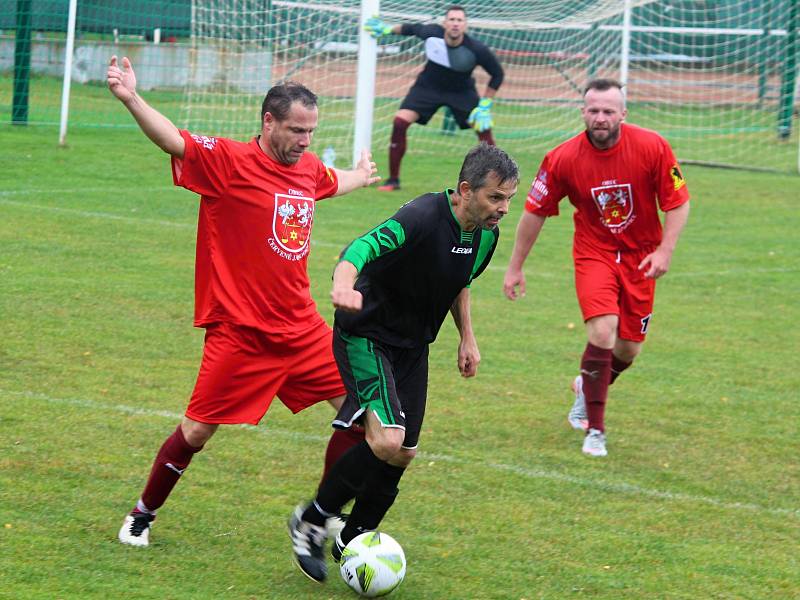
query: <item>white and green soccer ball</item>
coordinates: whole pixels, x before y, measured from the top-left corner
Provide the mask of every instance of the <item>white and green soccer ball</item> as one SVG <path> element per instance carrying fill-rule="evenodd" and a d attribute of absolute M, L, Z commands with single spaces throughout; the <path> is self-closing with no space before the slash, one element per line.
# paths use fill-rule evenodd
<path fill-rule="evenodd" d="M 403 580 L 406 572 L 406 559 L 402 548 L 396 540 L 387 534 L 379 532 L 368 532 L 359 535 L 348 543 L 342 553 L 340 568 L 342 577 L 349 587 L 361 596 L 368 597 L 376 597 L 388 594 L 398 587 Z"/>

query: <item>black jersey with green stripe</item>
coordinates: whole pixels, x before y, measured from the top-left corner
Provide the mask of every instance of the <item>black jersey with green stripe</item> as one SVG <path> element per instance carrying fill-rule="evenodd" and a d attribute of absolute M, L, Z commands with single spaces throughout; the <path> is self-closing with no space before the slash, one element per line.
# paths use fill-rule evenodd
<path fill-rule="evenodd" d="M 363 294 L 363 309 L 356 314 L 338 310 L 335 314 L 336 324 L 347 332 L 398 347 L 410 348 L 433 342 L 454 300 L 487 266 L 497 245 L 500 229 L 463 231 L 453 212 L 450 200 L 452 189 L 444 192 L 424 194 L 402 206 L 394 216 L 355 240 L 343 250 L 341 258 L 354 264 L 360 272 L 354 288 Z"/>

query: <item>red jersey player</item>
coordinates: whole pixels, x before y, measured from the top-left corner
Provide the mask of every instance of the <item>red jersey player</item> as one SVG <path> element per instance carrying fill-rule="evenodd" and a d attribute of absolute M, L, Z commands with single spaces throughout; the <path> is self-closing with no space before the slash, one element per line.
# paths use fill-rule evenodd
<path fill-rule="evenodd" d="M 575 229 L 573 251 L 577 295 L 588 336 L 588 341 L 573 388 L 576 398 L 568 418 L 574 428 L 586 431 L 582 452 L 592 456 L 607 455 L 604 416 L 608 387 L 631 364 L 640 351 L 651 321 L 656 279 L 667 272 L 674 249 L 689 214 L 689 195 L 680 169 L 667 141 L 653 131 L 623 123 L 626 113 L 621 84 L 613 80 L 597 79 L 589 83 L 585 91 L 582 113 L 587 130 L 558 146 L 546 155 L 531 188 L 519 223 L 513 252 L 504 280 L 504 294 L 513 301 L 526 292 L 522 267 L 547 217 L 557 215 L 559 201 L 566 196 L 575 207 L 574 217 Z M 665 212 L 663 232 L 658 210 Z"/>
<path fill-rule="evenodd" d="M 158 452 L 143 492 L 133 511 L 126 517 L 118 536 L 122 543 L 147 547 L 152 521 L 196 452 L 200 451 L 221 424 L 259 423 L 275 395 L 294 413 L 325 399 L 340 408 L 345 392 L 332 352 L 331 329 L 318 313 L 310 294 L 307 263 L 316 202 L 379 181 L 367 150 L 354 170 L 327 169 L 315 155 L 306 152 L 319 119 L 315 95 L 302 85 L 290 82 L 271 87 L 263 102 L 261 135 L 246 143 L 220 138 L 195 135 L 178 128 L 136 94 L 136 78 L 129 60 L 123 57 L 121 69 L 113 56 L 107 73 L 109 89 L 133 115 L 145 135 L 172 157 L 173 182 L 201 195 L 196 252 L 195 325 L 206 329 L 203 357 L 194 391 L 182 421 Z M 336 431 L 329 442 L 326 464 L 332 464 L 342 452 L 363 439 L 363 433 L 345 436 Z"/>

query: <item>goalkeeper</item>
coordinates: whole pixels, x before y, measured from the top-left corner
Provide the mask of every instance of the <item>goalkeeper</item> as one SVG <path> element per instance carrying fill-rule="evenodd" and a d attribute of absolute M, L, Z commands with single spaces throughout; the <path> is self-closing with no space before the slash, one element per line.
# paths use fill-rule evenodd
<path fill-rule="evenodd" d="M 467 17 L 463 7 L 454 4 L 446 9 L 443 25 L 412 23 L 389 25 L 377 17 L 369 18 L 363 27 L 376 39 L 392 34 L 415 36 L 425 41 L 426 64 L 395 114 L 389 152 L 389 177 L 378 189 L 382 191 L 393 191 L 400 188 L 399 175 L 401 162 L 406 150 L 406 131 L 412 123 L 425 125 L 441 106 L 448 106 L 461 129 L 474 128 L 479 139 L 493 145 L 491 110 L 494 98 L 504 78 L 504 72 L 495 55 L 485 44 L 467 35 Z M 489 74 L 490 79 L 482 97 L 478 94 L 472 72 L 478 64 Z"/>

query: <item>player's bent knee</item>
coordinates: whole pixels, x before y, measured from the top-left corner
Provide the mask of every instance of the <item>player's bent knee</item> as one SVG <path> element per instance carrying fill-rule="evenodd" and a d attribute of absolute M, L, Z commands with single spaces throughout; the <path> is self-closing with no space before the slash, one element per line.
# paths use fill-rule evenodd
<path fill-rule="evenodd" d="M 589 319 L 586 323 L 587 331 L 589 340 L 593 345 L 604 348 L 613 348 L 617 339 L 618 317 L 615 315 L 605 315 Z"/>
<path fill-rule="evenodd" d="M 416 449 L 401 448 L 399 452 L 389 461 L 392 465 L 404 468 L 407 468 L 415 457 L 417 452 Z"/>
<path fill-rule="evenodd" d="M 395 115 L 394 120 L 395 126 L 398 119 L 405 123 L 407 126 L 416 122 L 417 122 L 420 117 L 419 113 L 406 109 L 399 109 Z"/>
<path fill-rule="evenodd" d="M 602 348 L 610 349 L 614 347 L 615 341 L 615 334 L 610 332 L 602 332 L 600 333 L 595 333 L 589 336 L 589 340 L 592 345 Z"/>
<path fill-rule="evenodd" d="M 405 436 L 404 430 L 393 428 L 383 428 L 374 435 L 367 435 L 367 441 L 375 456 L 384 461 L 389 461 L 394 459 L 400 452 L 402 448 L 402 443 Z"/>
<path fill-rule="evenodd" d="M 186 441 L 189 445 L 198 448 L 202 447 L 213 435 L 216 431 L 219 425 L 200 422 L 184 417 L 181 426 L 181 430 Z"/>
<path fill-rule="evenodd" d="M 641 351 L 643 343 L 639 342 L 635 342 L 627 340 L 618 340 L 614 348 L 614 353 L 621 361 L 630 363 L 634 361 Z"/>

